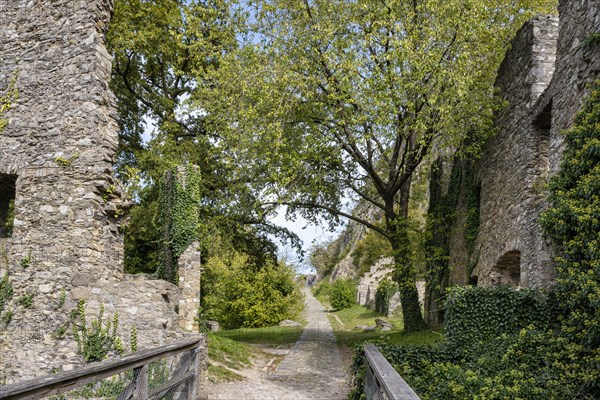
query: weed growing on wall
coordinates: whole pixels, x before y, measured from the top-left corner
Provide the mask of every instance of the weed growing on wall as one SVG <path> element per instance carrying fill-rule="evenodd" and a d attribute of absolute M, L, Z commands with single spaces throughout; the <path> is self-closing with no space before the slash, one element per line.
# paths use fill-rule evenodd
<path fill-rule="evenodd" d="M 9 83 L 8 88 L 3 92 L 5 93 L 0 93 L 0 134 L 8 125 L 8 119 L 3 118 L 5 114 L 11 107 L 14 101 L 18 100 L 18 93 L 16 85 L 19 74 L 17 69 L 15 71 L 12 78 Z"/>
<path fill-rule="evenodd" d="M 79 323 L 72 323 L 73 335 L 77 343 L 78 348 L 78 352 L 83 358 L 85 362 L 90 362 L 101 361 L 107 358 L 110 352 L 114 352 L 120 355 L 124 354 L 123 342 L 117 334 L 119 322 L 117 313 L 114 314 L 112 321 L 103 322 L 104 312 L 104 305 L 100 306 L 98 317 L 94 319 L 88 324 L 85 311 L 85 300 L 80 300 L 77 307 L 75 316 L 79 319 Z"/>
<path fill-rule="evenodd" d="M 13 295 L 13 289 L 12 284 L 9 279 L 9 275 L 7 271 L 0 281 L 0 316 L 3 313 L 5 305 L 12 299 Z"/>

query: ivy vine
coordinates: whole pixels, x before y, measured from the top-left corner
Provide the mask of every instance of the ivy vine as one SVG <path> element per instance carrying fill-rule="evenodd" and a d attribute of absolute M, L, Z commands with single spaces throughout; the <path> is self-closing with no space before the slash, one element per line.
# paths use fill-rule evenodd
<path fill-rule="evenodd" d="M 193 166 L 186 166 L 167 170 L 164 174 L 159 186 L 159 223 L 162 228 L 161 235 L 162 250 L 161 255 L 161 263 L 157 272 L 159 277 L 173 283 L 177 284 L 177 262 L 181 254 L 199 237 L 200 188 L 201 178 L 199 170 Z"/>

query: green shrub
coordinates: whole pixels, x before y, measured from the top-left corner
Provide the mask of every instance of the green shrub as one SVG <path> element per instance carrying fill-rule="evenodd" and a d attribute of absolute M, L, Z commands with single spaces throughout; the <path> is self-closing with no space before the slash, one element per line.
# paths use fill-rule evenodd
<path fill-rule="evenodd" d="M 546 327 L 552 318 L 554 308 L 553 303 L 548 295 L 532 289 L 523 289 L 517 290 L 507 286 L 499 286 L 490 288 L 466 287 L 456 287 L 448 290 L 447 299 L 445 305 L 446 322 L 444 331 L 447 342 L 451 343 L 456 347 L 464 347 L 479 342 L 485 342 L 505 334 L 513 334 L 530 325 L 534 325 L 538 327 Z"/>
<path fill-rule="evenodd" d="M 255 327 L 272 326 L 285 319 L 294 319 L 303 308 L 303 297 L 299 286 L 295 281 L 294 272 L 291 267 L 283 263 L 275 264 L 268 262 L 258 270 L 249 261 L 248 256 L 235 252 L 231 257 L 213 257 L 207 263 L 203 276 L 202 312 L 204 318 L 219 321 L 224 328 Z"/>
<path fill-rule="evenodd" d="M 329 301 L 329 297 L 331 292 L 331 284 L 325 279 L 324 279 L 315 284 L 312 290 L 313 295 L 319 299 L 320 301 L 325 300 Z"/>
<path fill-rule="evenodd" d="M 356 283 L 350 279 L 345 280 L 337 280 L 331 285 L 330 300 L 331 307 L 335 310 L 340 310 L 351 307 L 356 302 L 357 290 Z"/>

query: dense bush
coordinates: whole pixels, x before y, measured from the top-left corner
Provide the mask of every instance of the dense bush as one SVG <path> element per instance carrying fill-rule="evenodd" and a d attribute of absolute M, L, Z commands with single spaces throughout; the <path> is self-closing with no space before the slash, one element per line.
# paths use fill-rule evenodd
<path fill-rule="evenodd" d="M 479 342 L 485 342 L 505 334 L 513 334 L 530 325 L 534 325 L 538 327 L 546 327 L 552 317 L 554 308 L 549 296 L 541 292 L 529 289 L 516 290 L 506 286 L 499 286 L 491 288 L 459 287 L 450 289 L 445 304 L 446 321 L 445 326 L 445 339 L 456 347 L 464 347 Z"/>
<path fill-rule="evenodd" d="M 323 299 L 327 301 L 329 301 L 329 297 L 331 292 L 331 289 L 332 285 L 326 280 L 328 279 L 324 279 L 315 284 L 312 290 L 314 296 L 318 298 L 319 300 Z"/>
<path fill-rule="evenodd" d="M 345 280 L 336 280 L 331 286 L 330 297 L 329 295 L 331 307 L 335 310 L 341 310 L 350 307 L 356 303 L 357 290 L 356 283 L 350 279 Z"/>
<path fill-rule="evenodd" d="M 488 288 L 456 288 L 447 299 L 446 342 L 436 346 L 423 346 L 403 347 L 379 342 L 379 347 L 384 355 L 422 399 L 476 399 L 487 400 L 510 398 L 535 399 L 593 398 L 584 396 L 576 397 L 587 384 L 579 358 L 581 348 L 559 334 L 553 321 L 554 303 L 548 295 L 530 290 L 517 290 L 507 287 Z M 364 374 L 364 362 L 361 348 L 357 348 L 354 366 L 356 386 L 352 398 L 360 398 Z"/>
<path fill-rule="evenodd" d="M 258 327 L 274 325 L 285 319 L 294 319 L 303 308 L 303 297 L 298 284 L 294 281 L 294 273 L 290 266 L 282 263 L 276 264 L 268 262 L 259 269 L 249 262 L 248 256 L 235 252 L 230 256 L 212 257 L 207 263 L 203 274 L 202 295 L 203 318 L 218 320 L 225 328 Z"/>

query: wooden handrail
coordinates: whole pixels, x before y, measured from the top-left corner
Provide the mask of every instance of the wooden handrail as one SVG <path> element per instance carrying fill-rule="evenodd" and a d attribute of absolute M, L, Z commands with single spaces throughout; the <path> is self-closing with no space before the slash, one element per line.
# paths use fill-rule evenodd
<path fill-rule="evenodd" d="M 60 372 L 46 377 L 36 378 L 3 386 L 0 386 L 0 399 L 38 399 L 66 392 L 80 387 L 90 383 L 94 383 L 129 370 L 133 370 L 137 372 L 132 394 L 134 398 L 147 398 L 148 389 L 147 384 L 147 366 L 152 362 L 187 351 L 193 351 L 190 368 L 196 381 L 192 386 L 190 397 L 197 395 L 201 370 L 199 366 L 199 349 L 205 342 L 205 336 L 199 336 L 160 347 L 140 351 L 113 361 L 107 361 L 82 367 L 76 370 Z M 173 378 L 173 384 L 168 386 L 164 385 L 163 390 L 172 387 L 181 382 L 178 376 Z M 190 375 L 185 377 L 190 380 Z"/>
<path fill-rule="evenodd" d="M 375 345 L 371 344 L 364 345 L 364 350 L 367 362 L 366 368 L 365 385 L 364 389 L 367 400 L 421 400 L 418 396 L 391 365 L 380 352 Z"/>

